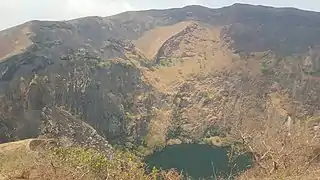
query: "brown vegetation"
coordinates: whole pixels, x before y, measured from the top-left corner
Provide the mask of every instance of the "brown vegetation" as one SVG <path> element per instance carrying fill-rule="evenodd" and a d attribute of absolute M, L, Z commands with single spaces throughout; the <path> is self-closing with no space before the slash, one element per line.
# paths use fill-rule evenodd
<path fill-rule="evenodd" d="M 129 152 L 125 151 L 115 150 L 107 154 L 91 149 L 86 149 L 78 147 L 65 148 L 57 147 L 51 149 L 35 151 L 7 151 L 2 154 L 0 166 L 0 180 L 15 180 L 19 179 L 32 180 L 53 180 L 57 179 L 62 180 L 104 180 L 108 179 L 117 180 L 149 180 L 164 179 L 179 180 L 182 178 L 180 174 L 172 170 L 167 172 L 158 170 L 154 168 L 148 175 L 145 171 L 145 165 L 141 161 L 141 159 Z"/>
<path fill-rule="evenodd" d="M 171 144 L 197 142 L 206 138 L 213 145 L 216 136 L 226 136 L 243 144 L 240 153 L 250 151 L 255 157 L 255 167 L 242 175 L 239 179 L 313 179 L 319 176 L 319 130 L 311 130 L 304 120 L 295 124 L 284 124 L 280 121 L 291 113 L 293 119 L 304 119 L 310 116 L 318 116 L 320 111 L 319 60 L 319 14 L 297 10 L 268 8 L 237 4 L 233 6 L 214 10 L 205 7 L 193 6 L 174 10 L 130 12 L 106 18 L 92 17 L 62 22 L 32 22 L 30 27 L 20 26 L 0 32 L 0 59 L 8 57 L 8 61 L 0 63 L 0 108 L 0 141 L 5 142 L 42 135 L 57 138 L 64 136 L 70 136 L 86 145 L 96 141 L 100 144 L 108 144 L 103 137 L 113 142 L 142 146 L 150 151 Z M 163 177 L 161 172 L 146 174 L 139 159 L 134 159 L 131 165 L 129 160 L 132 156 L 123 152 L 113 161 L 105 162 L 100 153 L 79 149 L 64 149 L 57 154 L 35 153 L 24 141 L 2 146 L 0 168 L 2 177 L 33 179 L 92 179 L 96 178 L 107 179 L 152 179 L 154 174 Z M 164 180 L 176 177 L 174 172 L 164 175 Z M 90 160 L 98 154 L 98 166 Z M 25 52 L 21 51 L 33 43 L 34 47 Z M 12 56 L 20 52 L 19 56 Z"/>
<path fill-rule="evenodd" d="M 244 149 L 243 149 L 238 152 L 249 152 L 253 154 L 254 160 L 254 167 L 241 175 L 239 179 L 266 179 L 270 180 L 287 179 L 285 180 L 301 179 L 310 180 L 320 178 L 320 173 L 319 169 L 320 165 L 320 141 L 319 132 L 313 131 L 306 122 L 297 122 L 288 126 L 282 124 L 283 122 L 270 120 L 263 122 L 250 122 L 248 121 L 237 124 L 235 124 L 231 131 L 233 136 L 232 137 L 242 143 Z"/>

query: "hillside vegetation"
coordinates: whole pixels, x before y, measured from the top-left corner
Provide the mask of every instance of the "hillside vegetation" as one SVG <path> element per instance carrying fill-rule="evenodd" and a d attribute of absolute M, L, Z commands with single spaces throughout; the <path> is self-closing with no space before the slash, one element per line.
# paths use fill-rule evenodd
<path fill-rule="evenodd" d="M 51 180 L 55 179 L 72 180 L 90 180 L 95 179 L 99 180 L 112 179 L 118 180 L 125 179 L 130 179 L 134 180 L 138 179 L 145 180 L 168 179 L 168 178 L 176 180 L 181 179 L 181 175 L 173 170 L 166 172 L 155 169 L 148 173 L 145 172 L 145 165 L 140 158 L 127 151 L 113 150 L 107 153 L 103 153 L 94 149 L 90 149 L 81 147 L 59 147 L 56 142 L 52 140 L 36 139 L 32 139 L 13 143 L 0 145 L 1 160 L 0 167 L 0 179 L 18 179 Z"/>
<path fill-rule="evenodd" d="M 231 147 L 230 158 L 236 157 L 242 153 L 251 153 L 254 161 L 253 168 L 237 176 L 232 174 L 229 176 L 244 179 L 315 179 L 319 177 L 320 111 L 320 13 L 288 8 L 277 8 L 239 4 L 216 9 L 199 6 L 189 6 L 182 8 L 133 12 L 127 12 L 108 17 L 88 17 L 65 21 L 32 21 L 0 32 L 0 143 L 10 143 L 2 145 L 2 157 L 9 158 L 2 167 L 15 167 L 9 163 L 20 163 L 23 167 L 6 170 L 4 176 L 8 178 L 25 178 L 25 171 L 30 180 L 45 177 L 82 179 L 149 179 L 166 176 L 181 178 L 177 172 L 144 172 L 143 158 L 170 145 L 185 144 L 206 144 Z M 30 138 L 53 139 L 58 141 L 60 149 L 52 149 L 34 153 L 35 157 L 19 154 L 19 147 L 11 152 L 12 142 Z M 108 159 L 108 153 L 115 147 L 122 147 L 114 153 L 115 159 Z M 17 169 L 18 174 L 9 172 Z M 20 153 L 29 153 L 28 149 Z"/>

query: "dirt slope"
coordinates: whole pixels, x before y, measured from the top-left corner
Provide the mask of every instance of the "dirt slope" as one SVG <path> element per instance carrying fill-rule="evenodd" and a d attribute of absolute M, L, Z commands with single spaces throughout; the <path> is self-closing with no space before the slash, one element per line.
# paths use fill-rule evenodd
<path fill-rule="evenodd" d="M 160 48 L 166 40 L 180 32 L 188 26 L 191 22 L 180 22 L 182 23 L 175 24 L 171 26 L 163 27 L 159 27 L 146 32 L 138 39 L 134 41 L 135 46 L 138 48 L 145 54 L 148 59 L 153 59 Z"/>
<path fill-rule="evenodd" d="M 1 60 L 14 55 L 20 53 L 24 50 L 25 50 L 30 46 L 32 45 L 32 41 L 28 37 L 33 34 L 29 27 L 31 23 L 27 23 L 22 25 L 5 30 L 0 32 L 0 60 Z"/>

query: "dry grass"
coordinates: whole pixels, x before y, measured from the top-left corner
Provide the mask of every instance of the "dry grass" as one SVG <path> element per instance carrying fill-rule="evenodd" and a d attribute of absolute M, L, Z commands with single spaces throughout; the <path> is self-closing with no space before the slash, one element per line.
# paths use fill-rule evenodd
<path fill-rule="evenodd" d="M 220 32 L 222 27 L 210 27 L 198 25 L 198 27 L 192 31 L 188 32 L 182 36 L 184 37 L 178 36 L 171 39 L 161 46 L 165 47 L 169 47 L 166 51 L 172 51 L 171 57 L 178 58 L 176 59 L 180 60 L 170 67 L 163 66 L 152 71 L 144 71 L 145 77 L 148 77 L 147 81 L 151 84 L 161 92 L 165 92 L 167 93 L 174 92 L 174 89 L 179 86 L 183 83 L 191 76 L 195 74 L 215 71 L 219 71 L 228 68 L 233 67 L 232 57 L 233 53 L 226 47 L 224 43 L 220 38 Z M 173 44 L 179 43 L 176 47 L 171 47 L 170 43 Z"/>
<path fill-rule="evenodd" d="M 267 121 L 263 122 L 260 122 L 260 126 L 256 124 L 253 126 L 249 122 L 245 122 L 245 124 L 239 125 L 233 129 L 234 136 L 233 137 L 244 143 L 245 150 L 253 153 L 255 162 L 254 168 L 241 175 L 239 179 L 255 179 L 276 180 L 280 179 L 291 180 L 297 179 L 310 180 L 314 180 L 319 179 L 320 175 L 319 166 L 320 168 L 320 143 L 319 132 L 313 132 L 307 124 L 308 123 L 292 124 L 289 130 L 278 121 Z"/>
<path fill-rule="evenodd" d="M 8 29 L 0 32 L 0 60 L 11 56 L 19 53 L 32 44 L 32 43 L 27 34 L 28 32 L 29 34 L 30 30 L 27 24 L 24 24 L 19 26 Z"/>
<path fill-rule="evenodd" d="M 153 59 L 156 54 L 165 41 L 174 35 L 178 33 L 188 26 L 189 23 L 190 25 L 190 22 L 181 22 L 171 26 L 161 27 L 156 28 L 149 31 L 148 31 L 141 36 L 138 40 L 134 41 L 134 43 L 145 55 L 148 59 Z"/>
<path fill-rule="evenodd" d="M 38 143 L 42 140 L 31 139 L 26 139 L 28 140 L 19 141 L 0 145 L 0 180 L 23 179 L 31 179 L 36 180 L 41 179 L 45 180 L 58 179 L 64 179 L 69 180 L 74 179 L 73 174 L 73 170 L 66 168 L 61 167 L 57 168 L 51 163 L 54 163 L 53 159 L 49 158 L 48 154 L 41 152 L 34 151 L 35 149 L 34 143 Z M 42 141 L 44 142 L 47 140 Z"/>
<path fill-rule="evenodd" d="M 117 180 L 147 180 L 166 179 L 179 180 L 182 178 L 178 173 L 171 171 L 166 172 L 155 169 L 148 174 L 145 171 L 145 167 L 140 158 L 127 151 L 115 150 L 108 155 L 92 149 L 86 149 L 79 147 L 61 148 L 53 147 L 49 149 L 42 149 L 38 148 L 37 151 L 31 151 L 19 148 L 14 150 L 6 151 L 1 151 L 0 162 L 0 180 L 14 180 L 18 179 L 33 180 L 95 180 L 104 180 L 108 179 Z"/>

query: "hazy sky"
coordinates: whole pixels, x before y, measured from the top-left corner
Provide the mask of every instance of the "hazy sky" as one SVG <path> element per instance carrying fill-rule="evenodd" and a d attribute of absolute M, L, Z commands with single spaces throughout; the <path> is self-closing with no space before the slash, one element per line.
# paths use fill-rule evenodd
<path fill-rule="evenodd" d="M 239 0 L 241 1 L 233 0 L 0 0 L 0 30 L 28 21 L 36 19 L 39 20 L 62 20 L 94 15 L 97 16 L 106 16 L 129 10 L 154 9 L 160 9 L 174 7 L 181 7 L 186 5 L 197 4 L 203 5 L 215 8 L 230 5 L 237 2 L 242 3 L 267 5 L 281 7 L 293 7 L 310 10 L 320 11 L 320 0 Z"/>

